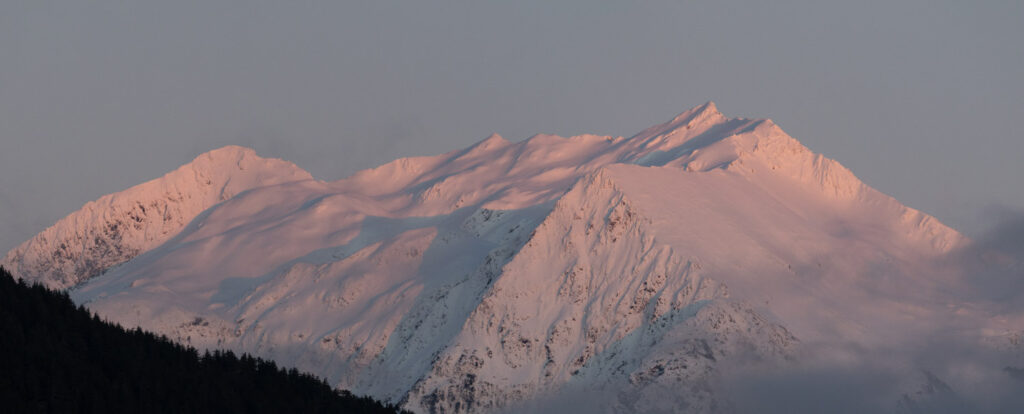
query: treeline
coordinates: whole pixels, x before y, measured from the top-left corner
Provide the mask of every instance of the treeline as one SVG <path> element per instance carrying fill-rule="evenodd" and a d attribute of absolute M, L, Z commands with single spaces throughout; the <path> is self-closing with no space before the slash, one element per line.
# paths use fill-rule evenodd
<path fill-rule="evenodd" d="M 238 357 L 228 350 L 201 355 L 193 348 L 180 345 L 140 329 L 128 330 L 107 322 L 71 301 L 66 292 L 51 291 L 40 285 L 30 285 L 16 280 L 0 266 L 0 412 L 63 413 L 112 413 L 116 412 L 147 413 L 163 412 L 174 413 L 396 413 L 398 408 L 364 397 L 356 397 L 346 391 L 334 391 L 326 382 L 310 374 L 280 368 L 273 362 L 245 355 Z"/>

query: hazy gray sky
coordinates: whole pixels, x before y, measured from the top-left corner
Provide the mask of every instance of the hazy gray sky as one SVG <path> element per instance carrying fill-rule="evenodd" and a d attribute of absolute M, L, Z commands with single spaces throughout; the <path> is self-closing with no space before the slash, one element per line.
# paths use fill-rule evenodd
<path fill-rule="evenodd" d="M 335 179 L 401 156 L 436 154 L 465 146 L 495 132 L 516 141 L 536 133 L 628 135 L 712 99 L 727 116 L 770 117 L 809 148 L 841 161 L 869 184 L 972 235 L 983 229 L 985 215 L 1024 209 L 1024 132 L 1018 127 L 1024 115 L 1024 2 L 1018 1 L 658 1 L 215 1 L 90 1 L 0 0 L 0 252 L 6 251 L 88 201 L 162 175 L 207 150 L 233 143 L 253 147 L 262 155 L 289 159 L 322 179 Z"/>

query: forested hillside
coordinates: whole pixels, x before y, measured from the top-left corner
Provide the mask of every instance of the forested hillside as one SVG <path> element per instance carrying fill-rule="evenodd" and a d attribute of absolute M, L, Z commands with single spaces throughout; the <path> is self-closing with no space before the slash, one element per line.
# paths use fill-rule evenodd
<path fill-rule="evenodd" d="M 7 412 L 172 412 L 177 413 L 222 412 L 275 412 L 392 413 L 398 410 L 366 397 L 356 397 L 345 391 L 335 391 L 325 382 L 311 375 L 278 367 L 275 363 L 246 355 L 238 357 L 229 351 L 200 354 L 196 351 L 139 329 L 129 331 L 100 319 L 82 307 L 76 307 L 66 294 L 16 280 L 0 266 L 0 410 Z"/>

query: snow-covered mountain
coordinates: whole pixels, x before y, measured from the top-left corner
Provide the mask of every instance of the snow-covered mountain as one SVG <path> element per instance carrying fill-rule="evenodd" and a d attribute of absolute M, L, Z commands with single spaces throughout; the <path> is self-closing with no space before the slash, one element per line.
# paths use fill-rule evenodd
<path fill-rule="evenodd" d="M 731 402 L 717 390 L 723 376 L 736 367 L 783 365 L 798 358 L 800 344 L 845 340 L 870 347 L 914 334 L 915 326 L 957 305 L 948 290 L 953 278 L 934 259 L 968 242 L 961 234 L 863 184 L 841 164 L 810 151 L 770 121 L 726 117 L 710 102 L 630 137 L 538 135 L 517 143 L 494 135 L 466 149 L 435 156 L 400 159 L 335 182 L 317 181 L 290 163 L 258 158 L 251 151 L 233 147 L 214 151 L 162 178 L 92 202 L 8 254 L 4 264 L 22 276 L 73 290 L 72 297 L 105 317 L 129 326 L 140 326 L 199 347 L 221 346 L 270 358 L 326 376 L 335 385 L 400 403 L 418 412 L 476 412 L 512 408 L 573 395 L 601 395 L 608 410 L 712 412 L 729 409 Z"/>
<path fill-rule="evenodd" d="M 201 212 L 214 205 L 248 189 L 294 181 L 311 179 L 310 174 L 291 163 L 282 160 L 261 158 L 248 148 L 229 146 L 203 154 L 191 162 L 162 177 L 92 201 L 8 253 L 1 263 L 16 276 L 41 282 L 52 288 L 66 288 L 75 286 L 101 273 L 112 266 L 130 259 L 170 239 Z"/>

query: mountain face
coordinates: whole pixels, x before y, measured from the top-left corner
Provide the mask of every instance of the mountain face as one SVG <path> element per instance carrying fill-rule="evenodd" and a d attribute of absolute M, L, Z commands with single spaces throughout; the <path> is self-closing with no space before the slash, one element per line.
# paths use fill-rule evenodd
<path fill-rule="evenodd" d="M 288 162 L 258 157 L 251 149 L 229 146 L 202 155 L 193 161 L 162 177 L 92 201 L 6 254 L 1 264 L 19 277 L 42 283 L 51 288 L 67 288 L 75 286 L 170 239 L 202 211 L 241 192 L 252 188 L 312 178 L 307 172 Z"/>
<path fill-rule="evenodd" d="M 105 317 L 128 326 L 141 326 L 197 347 L 223 346 L 313 372 L 348 390 L 397 403 L 417 412 L 476 412 L 518 408 L 575 398 L 597 402 L 601 411 L 728 411 L 733 404 L 719 389 L 722 379 L 735 369 L 793 363 L 803 344 L 841 339 L 871 346 L 912 333 L 916 322 L 950 306 L 947 275 L 934 259 L 968 242 L 959 233 L 863 184 L 843 165 L 808 150 L 770 121 L 725 117 L 710 102 L 628 138 L 588 135 L 566 138 L 541 134 L 514 144 L 494 135 L 466 149 L 435 156 L 401 159 L 335 182 L 316 181 L 290 163 L 260 159 L 238 147 L 215 151 L 165 177 L 92 202 L 8 254 L 5 260 L 20 276 L 74 289 L 72 297 Z"/>

